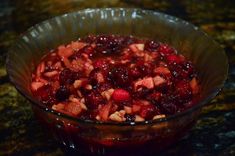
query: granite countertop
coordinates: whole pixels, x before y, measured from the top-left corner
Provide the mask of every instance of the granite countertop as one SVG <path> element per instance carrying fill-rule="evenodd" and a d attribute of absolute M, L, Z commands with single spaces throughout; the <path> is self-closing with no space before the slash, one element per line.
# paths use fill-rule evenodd
<path fill-rule="evenodd" d="M 5 68 L 5 60 L 8 49 L 18 35 L 31 26 L 44 20 L 61 14 L 85 8 L 102 7 L 139 7 L 147 9 L 156 10 L 187 20 L 198 26 L 206 32 L 213 38 L 221 44 L 224 48 L 229 59 L 230 68 L 229 72 L 229 76 L 224 88 L 214 100 L 204 108 L 202 113 L 197 123 L 192 129 L 190 134 L 161 154 L 163 156 L 185 155 L 194 156 L 218 155 L 223 156 L 235 155 L 235 75 L 235 5 L 234 0 L 206 0 L 202 1 L 192 0 L 183 1 L 179 0 L 160 0 L 156 1 L 152 0 L 83 0 L 1 0 L 0 5 L 0 156 L 5 155 L 33 155 L 37 156 L 62 155 L 68 155 L 72 154 L 61 149 L 51 136 L 47 136 L 45 132 L 34 117 L 28 101 L 20 95 L 10 83 Z"/>

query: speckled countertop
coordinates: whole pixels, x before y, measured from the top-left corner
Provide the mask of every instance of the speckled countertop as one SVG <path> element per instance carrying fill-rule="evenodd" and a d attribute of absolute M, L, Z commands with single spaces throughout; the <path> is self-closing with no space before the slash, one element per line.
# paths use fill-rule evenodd
<path fill-rule="evenodd" d="M 19 94 L 9 82 L 4 65 L 7 51 L 10 46 L 14 41 L 17 36 L 31 26 L 44 20 L 67 12 L 74 11 L 85 8 L 102 7 L 139 7 L 147 9 L 156 10 L 187 20 L 200 27 L 223 46 L 229 59 L 230 68 L 229 73 L 229 77 L 222 92 L 205 108 L 197 123 L 192 130 L 189 136 L 185 137 L 179 142 L 160 154 L 163 156 L 186 155 L 193 156 L 204 156 L 215 155 L 224 156 L 235 155 L 235 62 L 235 4 L 234 0 L 205 0 L 201 1 L 197 0 L 160 0 L 156 1 L 152 0 L 76 0 L 1 0 L 0 3 L 0 156 L 5 155 L 33 155 L 37 156 L 62 155 L 72 155 L 73 153 L 62 150 L 52 137 L 47 136 L 45 132 L 34 117 L 31 110 L 29 102 Z"/>

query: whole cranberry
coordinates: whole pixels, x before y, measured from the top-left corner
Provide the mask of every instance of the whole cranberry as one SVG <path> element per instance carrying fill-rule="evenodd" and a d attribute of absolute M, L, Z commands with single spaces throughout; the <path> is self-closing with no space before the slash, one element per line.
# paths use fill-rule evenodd
<path fill-rule="evenodd" d="M 75 83 L 73 82 L 81 77 L 80 73 L 71 71 L 69 68 L 66 68 L 62 71 L 61 72 L 59 76 L 59 80 L 61 85 L 65 85 Z"/>
<path fill-rule="evenodd" d="M 186 78 L 190 78 L 191 79 L 196 76 L 195 70 L 191 62 L 184 62 L 182 66 L 183 71 L 182 69 L 182 76 L 184 74 L 185 79 Z"/>
<path fill-rule="evenodd" d="M 174 54 L 172 54 L 167 56 L 166 57 L 166 58 L 169 64 L 179 64 L 183 62 L 182 58 L 178 55 Z"/>
<path fill-rule="evenodd" d="M 162 98 L 162 93 L 160 92 L 155 92 L 147 96 L 147 99 L 151 101 L 152 103 L 156 105 L 160 103 Z"/>
<path fill-rule="evenodd" d="M 176 113 L 178 110 L 177 106 L 178 100 L 178 95 L 177 95 L 173 93 L 168 93 L 170 94 L 166 94 L 162 99 L 162 100 L 160 104 L 158 104 L 159 109 L 160 107 L 161 113 L 162 113 L 171 115 Z"/>
<path fill-rule="evenodd" d="M 140 116 L 144 118 L 146 119 L 144 120 L 151 120 L 155 114 L 156 112 L 156 106 L 155 106 L 151 104 L 147 105 L 145 105 L 141 106 L 140 112 Z"/>
<path fill-rule="evenodd" d="M 141 71 L 136 67 L 132 67 L 134 68 L 130 69 L 130 74 L 133 78 L 134 79 L 140 78 L 141 76 Z"/>
<path fill-rule="evenodd" d="M 85 95 L 85 100 L 86 104 L 89 109 L 94 109 L 98 108 L 98 105 L 101 104 L 105 104 L 105 99 L 97 92 L 91 92 L 91 93 L 86 96 Z"/>
<path fill-rule="evenodd" d="M 160 44 L 152 40 L 149 41 L 148 40 L 145 44 L 145 49 L 144 47 L 145 50 L 150 52 L 155 51 L 158 49 L 159 45 Z"/>
<path fill-rule="evenodd" d="M 142 77 L 149 75 L 152 75 L 153 71 L 153 67 L 155 66 L 150 63 L 147 64 L 141 61 L 140 61 L 138 62 L 137 63 L 137 67 L 139 72 L 140 72 Z"/>
<path fill-rule="evenodd" d="M 128 87 L 128 86 L 130 83 L 132 79 L 130 74 L 128 70 L 125 66 L 121 65 L 117 65 L 113 67 L 108 73 L 108 77 L 109 81 L 113 83 L 115 86 L 122 87 Z"/>
<path fill-rule="evenodd" d="M 183 80 L 179 82 L 178 82 L 175 87 L 176 89 L 176 91 L 180 98 L 179 100 L 182 102 L 190 101 L 192 98 L 192 90 L 189 84 L 189 82 Z"/>
<path fill-rule="evenodd" d="M 176 51 L 168 45 L 164 44 L 160 44 L 158 50 L 158 51 L 161 55 L 166 56 L 170 54 L 172 54 Z"/>
<path fill-rule="evenodd" d="M 55 96 L 58 101 L 64 101 L 68 98 L 70 94 L 70 90 L 65 86 L 60 86 L 60 87 L 56 92 Z"/>
<path fill-rule="evenodd" d="M 52 86 L 48 85 L 44 85 L 46 86 L 41 87 L 34 93 L 39 99 L 41 101 L 45 104 L 47 105 L 48 104 L 53 104 L 56 100 L 54 95 Z"/>
<path fill-rule="evenodd" d="M 120 52 L 123 47 L 123 40 L 124 39 L 113 36 L 103 35 L 101 35 L 97 37 L 97 42 L 96 40 L 97 45 L 96 50 L 98 53 L 107 54 L 117 53 Z"/>

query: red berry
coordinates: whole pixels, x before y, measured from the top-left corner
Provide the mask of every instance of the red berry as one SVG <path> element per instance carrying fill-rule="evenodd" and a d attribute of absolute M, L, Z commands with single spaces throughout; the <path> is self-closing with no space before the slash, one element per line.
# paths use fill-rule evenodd
<path fill-rule="evenodd" d="M 64 85 L 71 84 L 76 80 L 80 78 L 81 76 L 81 74 L 77 72 L 74 72 L 67 68 L 63 69 L 65 70 L 62 70 L 59 76 L 59 78 L 60 84 Z"/>
<path fill-rule="evenodd" d="M 176 90 L 182 101 L 183 100 L 191 100 L 192 96 L 192 90 L 190 86 L 189 82 L 185 81 L 181 81 L 177 83 L 176 86 Z"/>
<path fill-rule="evenodd" d="M 177 104 L 179 103 L 179 99 L 178 95 L 173 93 L 168 93 L 170 94 L 166 94 L 162 99 L 161 103 L 157 105 L 160 108 L 161 112 L 161 113 L 168 114 L 175 114 L 178 110 Z"/>
<path fill-rule="evenodd" d="M 174 53 L 174 49 L 165 44 L 160 44 L 159 48 L 158 49 L 159 52 L 163 55 L 168 55 Z"/>
<path fill-rule="evenodd" d="M 41 87 L 36 91 L 35 90 L 35 94 L 39 99 L 40 100 L 44 103 L 47 104 L 51 104 L 55 102 L 56 101 L 54 95 L 52 86 L 48 85 L 45 85 Z"/>
<path fill-rule="evenodd" d="M 129 92 L 123 89 L 117 89 L 113 92 L 112 97 L 113 100 L 118 102 L 127 101 L 130 99 L 130 95 Z"/>
<path fill-rule="evenodd" d="M 152 51 L 156 51 L 158 49 L 159 45 L 160 44 L 152 40 L 148 41 L 145 43 L 145 50 L 152 52 Z"/>
<path fill-rule="evenodd" d="M 93 63 L 94 68 L 98 68 L 102 69 L 106 68 L 105 69 L 108 67 L 108 63 L 107 60 L 103 59 L 98 59 L 100 60 L 95 60 Z"/>
<path fill-rule="evenodd" d="M 56 92 L 55 96 L 58 101 L 64 101 L 68 98 L 70 94 L 70 90 L 65 86 L 60 86 L 60 87 Z"/>
<path fill-rule="evenodd" d="M 108 74 L 108 79 L 116 86 L 125 87 L 131 83 L 132 78 L 129 71 L 126 67 L 127 66 L 121 65 L 116 65 L 116 66 L 112 68 Z"/>
<path fill-rule="evenodd" d="M 140 115 L 142 117 L 146 119 L 147 120 L 148 120 L 152 119 L 155 114 L 156 110 L 156 107 L 154 105 L 150 104 L 149 105 L 145 105 L 141 106 Z"/>
<path fill-rule="evenodd" d="M 133 78 L 136 79 L 140 77 L 141 77 L 141 73 L 139 69 L 137 67 L 133 67 L 135 68 L 130 69 L 130 73 Z"/>
<path fill-rule="evenodd" d="M 91 93 L 86 96 L 85 95 L 85 100 L 88 108 L 91 109 L 95 109 L 97 108 L 99 104 L 104 104 L 105 102 L 105 100 L 99 93 L 95 92 L 91 92 Z"/>
<path fill-rule="evenodd" d="M 174 55 L 168 55 L 167 58 L 168 63 L 170 64 L 174 63 L 179 64 L 182 62 L 182 58 L 180 56 L 176 55 L 172 54 Z"/>
<path fill-rule="evenodd" d="M 148 95 L 147 99 L 151 101 L 153 104 L 157 104 L 161 102 L 162 97 L 162 93 L 160 92 L 157 92 L 153 93 L 149 95 Z"/>

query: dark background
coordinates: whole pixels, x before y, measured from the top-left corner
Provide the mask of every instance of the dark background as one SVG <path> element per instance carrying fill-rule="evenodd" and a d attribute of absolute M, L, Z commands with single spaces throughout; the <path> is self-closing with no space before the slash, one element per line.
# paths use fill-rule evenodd
<path fill-rule="evenodd" d="M 37 156 L 62 155 L 70 155 L 70 153 L 63 151 L 55 141 L 51 137 L 46 135 L 46 131 L 42 129 L 33 115 L 30 106 L 29 102 L 22 97 L 9 82 L 5 68 L 5 60 L 8 49 L 17 37 L 31 26 L 44 20 L 55 16 L 85 8 L 104 7 L 135 7 L 160 11 L 186 20 L 196 25 L 202 29 L 218 42 L 225 50 L 228 56 L 230 65 L 229 76 L 224 88 L 220 94 L 209 104 L 205 107 L 197 123 L 192 130 L 190 134 L 179 142 L 160 154 L 164 156 L 187 155 L 192 156 L 205 156 L 213 155 L 224 156 L 235 155 L 235 61 L 235 0 L 229 0 L 165 0 L 0 0 L 0 155 L 33 155 Z"/>

